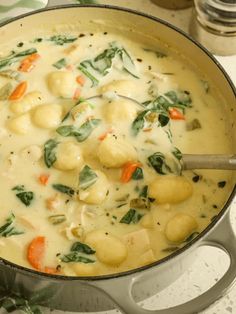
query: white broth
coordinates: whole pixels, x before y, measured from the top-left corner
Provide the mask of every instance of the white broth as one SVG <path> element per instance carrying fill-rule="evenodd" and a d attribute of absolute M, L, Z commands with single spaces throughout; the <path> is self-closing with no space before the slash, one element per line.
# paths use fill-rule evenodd
<path fill-rule="evenodd" d="M 181 166 L 181 153 L 232 153 L 232 147 L 227 124 L 227 118 L 221 101 L 210 84 L 178 56 L 164 48 L 155 49 L 119 35 L 104 31 L 91 33 L 48 34 L 43 37 L 9 43 L 2 48 L 0 62 L 0 175 L 1 197 L 0 236 L 0 256 L 17 264 L 44 272 L 76 276 L 102 275 L 124 271 L 149 264 L 166 256 L 184 245 L 202 231 L 220 211 L 230 193 L 232 172 L 226 171 L 182 171 Z M 140 102 L 142 106 L 118 95 L 130 97 Z M 103 96 L 86 100 L 96 95 Z"/>

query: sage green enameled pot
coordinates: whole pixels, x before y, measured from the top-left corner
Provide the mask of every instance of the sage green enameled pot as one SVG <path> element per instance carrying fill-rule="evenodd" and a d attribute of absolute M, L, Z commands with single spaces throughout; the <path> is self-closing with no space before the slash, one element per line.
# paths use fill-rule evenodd
<path fill-rule="evenodd" d="M 234 282 L 236 275 L 236 239 L 231 227 L 229 219 L 230 206 L 235 192 L 235 177 L 232 186 L 232 192 L 220 213 L 202 233 L 184 247 L 166 258 L 147 266 L 127 272 L 113 275 L 94 277 L 69 277 L 50 275 L 45 274 L 19 266 L 0 258 L 0 284 L 2 293 L 12 291 L 38 303 L 58 309 L 78 312 L 83 311 L 89 312 L 107 310 L 117 307 L 124 313 L 129 314 L 192 314 L 204 309 L 221 297 Z M 205 73 L 224 97 L 227 104 L 233 109 L 229 116 L 232 129 L 232 137 L 236 134 L 235 130 L 236 112 L 236 103 L 235 90 L 231 81 L 215 59 L 204 49 L 182 32 L 165 22 L 155 18 L 134 11 L 108 6 L 81 6 L 71 5 L 65 6 L 52 7 L 19 17 L 1 25 L 0 30 L 0 37 L 2 42 L 19 35 L 23 37 L 29 33 L 39 35 L 42 29 L 51 29 L 55 27 L 70 30 L 72 23 L 83 30 L 87 27 L 91 28 L 108 27 L 115 27 L 119 33 L 140 38 L 147 43 L 152 43 L 158 38 L 193 62 L 198 70 Z M 210 289 L 198 297 L 186 303 L 173 308 L 153 311 L 142 309 L 137 302 L 157 293 L 177 279 L 192 263 L 196 256 L 197 248 L 204 245 L 218 247 L 226 252 L 230 257 L 230 266 L 222 278 Z M 189 286 L 194 285 L 193 281 Z M 234 138 L 234 148 L 236 143 Z"/>

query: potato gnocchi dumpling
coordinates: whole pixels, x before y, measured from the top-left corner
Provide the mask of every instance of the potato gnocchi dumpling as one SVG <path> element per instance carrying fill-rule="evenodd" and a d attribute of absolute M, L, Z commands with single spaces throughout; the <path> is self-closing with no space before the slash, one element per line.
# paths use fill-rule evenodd
<path fill-rule="evenodd" d="M 57 157 L 55 162 L 53 165 L 56 169 L 64 171 L 72 170 L 76 169 L 79 171 L 83 165 L 83 160 L 82 151 L 79 145 L 80 144 L 75 143 L 71 141 L 67 141 L 59 144 L 57 148 L 56 155 Z"/>
<path fill-rule="evenodd" d="M 79 194 L 79 199 L 84 202 L 90 204 L 102 204 L 106 197 L 108 193 L 109 189 L 109 182 L 107 178 L 103 172 L 97 170 L 95 172 L 97 176 L 98 177 L 96 182 L 85 190 L 80 189 Z"/>
<path fill-rule="evenodd" d="M 17 101 L 11 101 L 10 103 L 10 107 L 11 111 L 17 114 L 25 113 L 26 112 L 32 109 L 33 107 L 38 106 L 38 105 L 43 103 L 44 99 L 42 93 L 38 91 L 33 91 L 28 93 L 23 97 L 23 98 Z"/>
<path fill-rule="evenodd" d="M 8 121 L 7 125 L 10 130 L 15 133 L 22 135 L 29 133 L 29 132 L 32 128 L 31 118 L 29 113 L 25 113 L 25 114 L 20 115 Z"/>
<path fill-rule="evenodd" d="M 127 249 L 124 243 L 118 238 L 109 233 L 102 230 L 97 230 L 87 234 L 85 241 L 87 243 L 93 248 L 96 250 L 96 255 L 99 260 L 103 263 L 114 266 L 121 264 L 126 258 L 127 256 Z"/>
<path fill-rule="evenodd" d="M 172 242 L 181 242 L 183 241 L 189 236 L 197 229 L 198 225 L 196 221 L 192 216 L 185 214 L 180 213 L 178 214 L 177 214 L 172 218 L 168 221 L 165 232 L 167 239 Z"/>
<path fill-rule="evenodd" d="M 137 152 L 131 143 L 115 135 L 108 135 L 102 142 L 99 146 L 97 155 L 102 165 L 103 165 L 109 168 L 117 168 L 121 167 L 126 163 L 130 161 L 136 161 L 138 157 Z"/>
<path fill-rule="evenodd" d="M 160 204 L 169 203 L 173 204 L 182 202 L 187 199 L 191 196 L 193 192 L 193 188 L 191 183 L 183 176 L 163 176 L 156 178 L 149 186 L 149 197 L 154 198 L 156 203 Z"/>
<path fill-rule="evenodd" d="M 53 129 L 57 127 L 61 123 L 63 111 L 63 107 L 57 104 L 44 104 L 46 105 L 41 105 L 35 108 L 32 114 L 32 120 L 35 125 L 41 128 L 48 129 Z"/>
<path fill-rule="evenodd" d="M 120 95 L 128 97 L 134 97 L 136 89 L 136 85 L 134 81 L 128 80 L 113 80 L 113 81 L 107 84 L 102 86 L 100 90 L 102 94 L 104 94 L 108 92 L 114 92 Z"/>
<path fill-rule="evenodd" d="M 54 96 L 66 98 L 73 98 L 74 93 L 76 88 L 77 87 L 75 78 L 72 72 L 66 71 L 55 71 L 53 72 L 52 72 L 48 75 L 47 80 L 48 87 L 51 92 Z"/>
<path fill-rule="evenodd" d="M 129 124 L 135 120 L 137 113 L 137 106 L 132 102 L 128 100 L 120 99 L 116 100 L 114 100 L 110 102 L 105 104 L 104 109 L 105 116 L 108 123 L 115 124 L 119 124 L 124 122 L 129 123 Z"/>

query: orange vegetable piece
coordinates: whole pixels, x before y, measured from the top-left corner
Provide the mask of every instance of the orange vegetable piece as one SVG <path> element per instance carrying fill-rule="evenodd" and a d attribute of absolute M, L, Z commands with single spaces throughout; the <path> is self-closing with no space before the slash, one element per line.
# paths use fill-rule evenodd
<path fill-rule="evenodd" d="M 42 185 L 46 186 L 48 182 L 50 175 L 48 174 L 43 174 L 39 176 L 39 181 Z"/>
<path fill-rule="evenodd" d="M 46 242 L 45 241 L 45 237 L 41 236 L 38 236 L 32 240 L 28 247 L 27 254 L 27 258 L 29 262 L 32 267 L 38 270 L 41 270 L 42 268 L 42 261 L 44 256 L 45 250 L 45 246 Z"/>
<path fill-rule="evenodd" d="M 35 54 L 30 55 L 21 61 L 21 63 L 18 69 L 19 71 L 24 72 L 30 72 L 35 66 L 35 64 L 34 64 L 40 57 L 41 56 L 37 53 L 33 53 Z"/>
<path fill-rule="evenodd" d="M 26 91 L 27 87 L 27 83 L 26 81 L 22 81 L 22 82 L 18 84 L 14 91 L 13 91 L 9 97 L 9 100 L 17 100 L 21 98 L 24 94 Z"/>
<path fill-rule="evenodd" d="M 51 274 L 58 274 L 59 272 L 56 268 L 52 267 L 46 267 L 48 266 L 44 267 L 44 270 L 42 270 L 46 273 Z"/>
<path fill-rule="evenodd" d="M 185 116 L 178 110 L 174 108 L 173 108 L 169 110 L 170 118 L 174 120 L 185 120 Z"/>
<path fill-rule="evenodd" d="M 76 77 L 76 79 L 77 83 L 81 85 L 82 86 L 84 86 L 85 82 L 86 81 L 84 76 L 82 75 L 80 75 Z"/>
<path fill-rule="evenodd" d="M 113 133 L 113 129 L 111 128 L 105 132 L 98 137 L 99 140 L 102 141 L 108 136 L 106 135 Z"/>
<path fill-rule="evenodd" d="M 73 98 L 75 100 L 76 100 L 80 97 L 81 93 L 81 90 L 78 88 L 77 88 L 74 93 Z"/>
<path fill-rule="evenodd" d="M 142 164 L 138 162 L 129 162 L 125 164 L 122 171 L 121 180 L 124 183 L 126 183 L 130 181 L 132 176 L 136 169 L 142 166 Z"/>

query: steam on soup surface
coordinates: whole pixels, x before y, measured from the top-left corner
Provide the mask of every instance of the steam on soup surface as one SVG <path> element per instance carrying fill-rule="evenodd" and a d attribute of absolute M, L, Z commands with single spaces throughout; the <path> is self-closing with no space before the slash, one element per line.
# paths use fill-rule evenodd
<path fill-rule="evenodd" d="M 203 230 L 220 210 L 229 193 L 231 173 L 224 171 L 181 171 L 181 153 L 231 153 L 231 145 L 221 101 L 214 98 L 214 89 L 181 60 L 164 48 L 154 48 L 105 31 L 92 33 L 56 34 L 9 44 L 2 48 L 0 63 L 0 96 L 1 100 L 0 131 L 0 183 L 1 187 L 0 256 L 21 265 L 44 272 L 71 275 L 100 275 L 124 271 L 146 265 L 164 257 L 185 244 Z M 134 98 L 143 104 L 138 104 L 118 95 Z M 103 97 L 86 99 L 96 95 Z"/>

